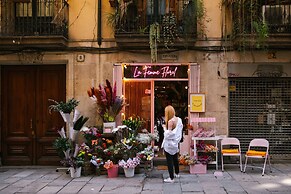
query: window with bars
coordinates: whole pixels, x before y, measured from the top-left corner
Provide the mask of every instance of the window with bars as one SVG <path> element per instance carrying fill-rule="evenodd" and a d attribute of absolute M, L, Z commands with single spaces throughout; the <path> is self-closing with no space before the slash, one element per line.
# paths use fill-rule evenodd
<path fill-rule="evenodd" d="M 2 0 L 0 3 L 1 7 L 0 14 L 1 18 L 0 23 L 0 33 L 2 36 L 9 35 L 7 36 L 14 35 L 18 36 L 25 35 L 23 36 L 58 35 L 66 35 L 67 33 L 66 24 L 67 26 L 67 8 L 67 3 L 63 0 L 12 0 L 14 1 L 6 0 Z"/>
<path fill-rule="evenodd" d="M 237 0 L 232 3 L 233 27 L 235 34 L 240 34 L 244 33 L 251 34 L 255 32 L 256 28 L 254 22 L 259 23 L 265 23 L 268 27 L 268 33 L 291 33 L 291 0 L 257 0 L 249 1 L 241 0 Z"/>
<path fill-rule="evenodd" d="M 116 12 L 115 17 L 118 16 L 117 20 L 116 29 L 116 34 L 129 33 L 135 33 L 148 32 L 150 25 L 157 22 L 161 25 L 170 17 L 174 18 L 173 20 L 175 21 L 178 33 L 186 33 L 191 35 L 195 34 L 197 29 L 196 25 L 197 19 L 198 0 L 138 0 L 134 1 L 124 2 L 116 7 Z"/>

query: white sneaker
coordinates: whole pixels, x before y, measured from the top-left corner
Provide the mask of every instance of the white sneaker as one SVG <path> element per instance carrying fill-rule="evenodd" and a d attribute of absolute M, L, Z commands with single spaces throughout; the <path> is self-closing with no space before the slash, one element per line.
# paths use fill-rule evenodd
<path fill-rule="evenodd" d="M 165 184 L 166 183 L 174 183 L 174 179 L 171 179 L 170 177 L 166 179 L 164 179 Z"/>
<path fill-rule="evenodd" d="M 174 174 L 175 179 L 176 178 L 180 178 L 180 175 L 178 174 Z"/>

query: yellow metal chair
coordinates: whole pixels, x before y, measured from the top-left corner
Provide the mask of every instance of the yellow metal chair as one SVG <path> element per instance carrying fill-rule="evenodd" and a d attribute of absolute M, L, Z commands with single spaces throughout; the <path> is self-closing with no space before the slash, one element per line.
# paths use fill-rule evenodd
<path fill-rule="evenodd" d="M 242 163 L 241 154 L 240 141 L 236 138 L 229 137 L 227 138 L 223 138 L 221 141 L 221 157 L 222 167 L 222 171 L 224 171 L 224 162 L 223 157 L 226 156 L 233 157 L 231 156 L 239 157 L 240 166 L 240 170 L 242 173 Z"/>
<path fill-rule="evenodd" d="M 248 150 L 245 155 L 245 164 L 243 173 L 244 171 L 245 173 L 246 167 L 258 168 L 262 169 L 262 176 L 264 175 L 266 164 L 268 159 L 269 164 L 270 172 L 272 172 L 271 169 L 270 157 L 269 152 L 269 144 L 268 140 L 264 139 L 254 139 L 250 142 Z M 255 165 L 252 164 L 250 165 L 247 164 L 249 158 L 254 159 L 263 159 L 264 161 L 263 166 Z"/>

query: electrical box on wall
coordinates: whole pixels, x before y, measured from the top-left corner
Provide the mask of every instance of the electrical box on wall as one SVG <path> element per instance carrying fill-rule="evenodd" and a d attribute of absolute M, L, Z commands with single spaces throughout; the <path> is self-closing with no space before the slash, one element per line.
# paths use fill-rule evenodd
<path fill-rule="evenodd" d="M 83 54 L 78 54 L 77 57 L 77 62 L 84 62 L 85 60 L 85 55 Z"/>

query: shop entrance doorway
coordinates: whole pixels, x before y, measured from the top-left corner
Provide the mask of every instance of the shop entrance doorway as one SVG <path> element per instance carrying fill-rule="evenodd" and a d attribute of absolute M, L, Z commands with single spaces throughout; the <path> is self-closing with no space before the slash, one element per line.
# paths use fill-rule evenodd
<path fill-rule="evenodd" d="M 167 105 L 171 105 L 175 108 L 176 114 L 176 116 L 180 117 L 182 119 L 184 126 L 187 122 L 188 114 L 188 81 L 155 81 L 154 84 L 154 124 L 157 129 L 159 133 L 159 142 L 155 142 L 155 145 L 159 147 L 160 149 L 163 139 L 163 130 L 162 125 L 164 122 L 164 110 Z M 158 156 L 162 153 L 158 152 Z"/>
<path fill-rule="evenodd" d="M 124 94 L 128 105 L 125 109 L 125 118 L 137 116 L 146 122 L 143 127 L 147 129 L 149 132 L 153 132 L 155 127 L 157 128 L 159 135 L 159 141 L 155 141 L 155 146 L 160 149 L 163 139 L 163 130 L 162 125 L 164 122 L 164 108 L 168 105 L 172 105 L 176 111 L 176 115 L 182 119 L 184 125 L 188 122 L 186 120 L 188 117 L 188 81 L 172 81 L 174 80 L 165 81 L 153 80 L 145 81 L 128 80 L 124 82 Z"/>

